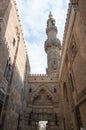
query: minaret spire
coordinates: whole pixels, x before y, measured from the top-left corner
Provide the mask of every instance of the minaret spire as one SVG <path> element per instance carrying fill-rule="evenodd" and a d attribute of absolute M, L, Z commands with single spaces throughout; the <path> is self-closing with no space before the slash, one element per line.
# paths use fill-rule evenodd
<path fill-rule="evenodd" d="M 55 20 L 52 15 L 50 11 L 49 17 L 47 21 L 47 25 L 46 32 L 48 38 L 47 39 L 45 42 L 45 50 L 47 54 L 47 65 L 48 63 L 47 73 L 48 75 L 53 74 L 57 74 L 59 69 L 59 62 L 60 54 L 61 44 L 59 38 L 58 40 L 56 36 L 57 32 L 57 27 L 55 25 Z"/>
<path fill-rule="evenodd" d="M 52 18 L 52 14 L 50 10 L 49 18 Z"/>

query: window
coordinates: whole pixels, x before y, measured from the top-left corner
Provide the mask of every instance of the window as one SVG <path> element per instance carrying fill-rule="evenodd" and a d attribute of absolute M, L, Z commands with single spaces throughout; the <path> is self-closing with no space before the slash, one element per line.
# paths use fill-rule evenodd
<path fill-rule="evenodd" d="M 75 42 L 73 42 L 71 48 L 71 53 L 72 63 L 76 55 L 77 51 L 76 45 Z"/>
<path fill-rule="evenodd" d="M 4 102 L 0 101 L 0 115 L 1 115 L 3 103 Z"/>
<path fill-rule="evenodd" d="M 17 130 L 21 129 L 20 128 L 20 113 L 18 116 L 18 119 Z"/>
<path fill-rule="evenodd" d="M 53 67 L 55 71 L 57 67 L 57 62 L 55 58 L 53 61 Z"/>
<path fill-rule="evenodd" d="M 75 55 L 76 51 L 76 47 L 75 43 L 73 43 L 71 48 L 72 54 L 73 55 Z"/>
<path fill-rule="evenodd" d="M 14 37 L 13 40 L 13 46 L 15 46 L 16 41 Z"/>
<path fill-rule="evenodd" d="M 55 122 L 58 127 L 59 125 L 59 118 L 55 113 Z"/>
<path fill-rule="evenodd" d="M 1 31 L 1 23 L 0 25 L 0 33 Z"/>
<path fill-rule="evenodd" d="M 54 88 L 54 92 L 56 92 L 56 88 Z"/>
<path fill-rule="evenodd" d="M 74 87 L 72 75 L 70 73 L 70 79 L 71 87 L 72 91 L 74 91 Z"/>
<path fill-rule="evenodd" d="M 0 114 L 1 114 L 3 103 L 4 97 L 5 97 L 4 93 L 0 90 Z"/>
<path fill-rule="evenodd" d="M 66 82 L 64 82 L 63 87 L 64 99 L 66 99 L 67 103 L 68 101 L 68 94 L 67 89 Z"/>
<path fill-rule="evenodd" d="M 79 130 L 82 128 L 83 128 L 81 117 L 81 114 L 78 106 L 77 105 L 75 109 L 77 120 L 77 122 Z"/>
<path fill-rule="evenodd" d="M 5 69 L 4 76 L 5 77 L 7 81 L 9 81 L 11 72 L 12 70 L 11 57 L 8 57 Z"/>
<path fill-rule="evenodd" d="M 32 88 L 29 88 L 29 92 L 31 93 L 32 92 Z"/>

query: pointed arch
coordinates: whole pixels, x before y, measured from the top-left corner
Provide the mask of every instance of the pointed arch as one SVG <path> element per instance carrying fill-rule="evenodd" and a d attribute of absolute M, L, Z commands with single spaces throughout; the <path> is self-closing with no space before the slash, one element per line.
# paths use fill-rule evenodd
<path fill-rule="evenodd" d="M 39 88 L 34 92 L 33 93 L 31 101 L 33 102 L 35 98 L 37 98 L 40 94 L 41 91 L 44 91 L 47 96 L 53 101 L 51 102 L 55 102 L 55 100 L 52 93 L 50 91 L 47 87 L 42 85 L 43 86 L 39 86 Z"/>

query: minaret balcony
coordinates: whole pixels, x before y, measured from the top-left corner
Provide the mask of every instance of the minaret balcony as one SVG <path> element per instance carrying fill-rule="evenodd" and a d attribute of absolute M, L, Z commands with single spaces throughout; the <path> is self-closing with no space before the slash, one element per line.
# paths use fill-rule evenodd
<path fill-rule="evenodd" d="M 61 44 L 59 39 L 55 38 L 56 39 L 47 39 L 45 42 L 45 49 L 46 53 L 48 51 L 46 50 L 52 47 L 58 47 L 61 51 Z"/>
<path fill-rule="evenodd" d="M 57 30 L 58 31 L 56 26 L 50 26 L 52 27 L 47 27 L 46 32 L 47 35 L 50 31 L 55 31 L 57 34 Z"/>

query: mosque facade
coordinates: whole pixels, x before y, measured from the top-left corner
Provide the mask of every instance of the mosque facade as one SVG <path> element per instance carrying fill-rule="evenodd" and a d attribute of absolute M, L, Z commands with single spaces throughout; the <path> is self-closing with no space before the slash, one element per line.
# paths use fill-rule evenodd
<path fill-rule="evenodd" d="M 45 53 L 47 54 L 47 63 L 46 74 L 30 74 L 30 66 L 29 59 L 27 53 L 22 31 L 19 18 L 18 12 L 16 8 L 16 4 L 14 0 L 4 0 L 0 2 L 0 130 L 43 130 L 47 129 L 52 130 L 86 130 L 86 0 L 70 0 L 69 6 L 64 32 L 63 42 L 62 45 L 60 41 L 57 37 L 58 30 L 56 26 L 56 22 L 51 13 L 50 13 L 46 22 L 46 32 L 47 38 L 44 44 Z M 43 121 L 45 123 L 43 126 Z"/>

